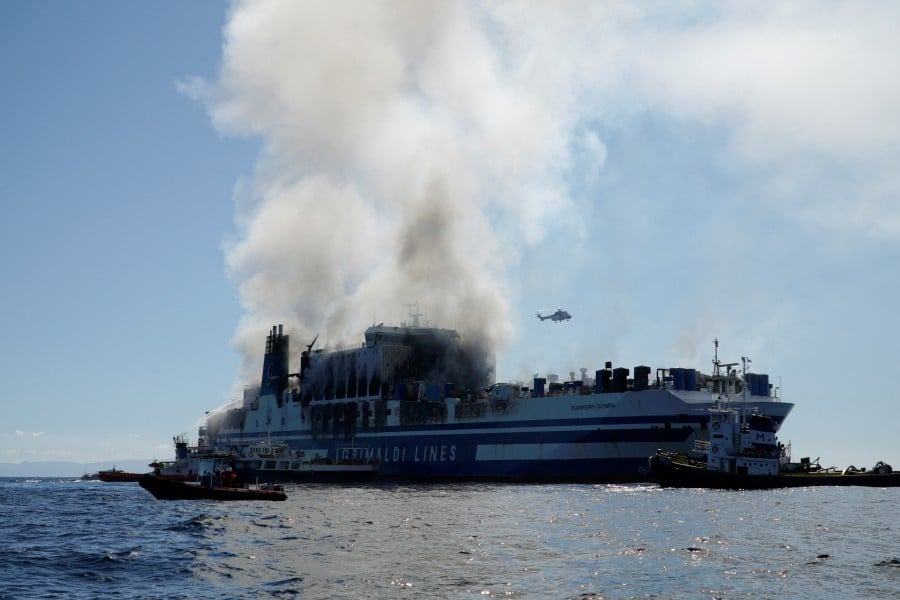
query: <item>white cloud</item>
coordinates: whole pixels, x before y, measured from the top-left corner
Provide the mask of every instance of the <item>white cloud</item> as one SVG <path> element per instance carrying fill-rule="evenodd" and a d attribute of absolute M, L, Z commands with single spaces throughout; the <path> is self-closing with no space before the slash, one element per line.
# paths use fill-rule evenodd
<path fill-rule="evenodd" d="M 633 126 L 636 119 L 650 113 L 720 130 L 726 141 L 728 167 L 751 181 L 763 203 L 787 217 L 829 229 L 900 240 L 900 203 L 895 202 L 900 188 L 900 177 L 895 167 L 900 151 L 900 44 L 895 25 L 900 21 L 900 5 L 880 2 L 721 3 L 717 2 L 633 4 L 575 2 L 560 4 L 502 4 L 487 10 L 501 24 L 496 38 L 519 67 L 520 81 L 554 89 L 554 122 L 562 126 L 561 136 L 573 135 L 579 122 L 602 126 L 605 131 Z M 558 119 L 559 111 L 568 113 L 568 118 Z"/>
<path fill-rule="evenodd" d="M 40 431 L 36 432 L 28 432 L 18 429 L 14 431 L 15 436 L 19 437 L 28 438 L 36 438 L 44 435 L 44 432 Z"/>
<path fill-rule="evenodd" d="M 657 31 L 631 40 L 644 48 L 635 64 L 645 102 L 651 109 L 705 122 L 712 122 L 729 133 L 734 165 L 760 178 L 772 204 L 791 217 L 804 219 L 815 213 L 820 226 L 869 234 L 873 231 L 898 240 L 900 178 L 894 166 L 900 153 L 900 81 L 893 75 L 900 71 L 900 45 L 893 25 L 900 21 L 900 6 L 885 3 L 771 4 L 764 10 L 732 5 L 715 18 L 688 29 Z"/>

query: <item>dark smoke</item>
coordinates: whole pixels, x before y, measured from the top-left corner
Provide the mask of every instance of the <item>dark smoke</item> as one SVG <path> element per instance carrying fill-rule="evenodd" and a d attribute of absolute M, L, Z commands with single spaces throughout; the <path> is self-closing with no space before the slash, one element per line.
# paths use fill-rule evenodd
<path fill-rule="evenodd" d="M 308 402 L 317 398 L 340 398 L 370 395 L 392 396 L 398 384 L 412 384 L 423 383 L 442 387 L 446 384 L 453 384 L 453 393 L 462 394 L 487 387 L 493 380 L 493 357 L 486 345 L 461 341 L 458 336 L 446 331 L 430 330 L 420 331 L 416 333 L 408 332 L 390 343 L 393 347 L 402 346 L 407 351 L 399 365 L 395 362 L 393 374 L 379 372 L 377 368 L 370 371 L 357 366 L 358 350 L 339 351 L 318 356 L 303 373 L 303 401 Z"/>

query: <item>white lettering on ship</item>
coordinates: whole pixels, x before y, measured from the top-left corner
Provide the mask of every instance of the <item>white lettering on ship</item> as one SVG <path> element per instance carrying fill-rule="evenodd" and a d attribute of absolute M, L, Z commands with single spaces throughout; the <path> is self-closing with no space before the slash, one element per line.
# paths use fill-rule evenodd
<path fill-rule="evenodd" d="M 456 446 L 444 444 L 426 444 L 422 445 L 384 446 L 372 448 L 339 448 L 339 460 L 377 460 L 381 462 L 451 462 L 456 460 Z"/>
<path fill-rule="evenodd" d="M 615 408 L 617 404 L 613 403 L 593 403 L 595 404 L 590 404 L 572 405 L 571 408 L 572 411 L 586 410 L 605 409 Z"/>

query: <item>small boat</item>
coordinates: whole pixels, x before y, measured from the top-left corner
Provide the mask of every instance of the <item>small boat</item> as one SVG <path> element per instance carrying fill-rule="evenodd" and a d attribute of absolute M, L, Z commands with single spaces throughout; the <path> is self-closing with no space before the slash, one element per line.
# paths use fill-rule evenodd
<path fill-rule="evenodd" d="M 900 487 L 900 473 L 894 471 L 890 465 L 880 461 L 870 470 L 849 467 L 843 470 L 819 468 L 818 461 L 811 463 L 807 457 L 799 463 L 790 462 L 789 449 L 776 438 L 774 420 L 765 415 L 753 414 L 746 416 L 726 401 L 709 411 L 709 440 L 696 440 L 694 450 L 690 455 L 659 450 L 648 459 L 649 469 L 655 480 L 665 487 L 680 487 L 730 489 L 766 489 L 813 486 L 845 486 Z"/>
<path fill-rule="evenodd" d="M 282 487 L 273 485 L 258 487 L 232 487 L 218 484 L 213 480 L 191 482 L 187 481 L 170 479 L 153 475 L 146 475 L 139 480 L 139 485 L 159 500 L 198 500 L 202 499 L 215 500 L 253 500 L 284 501 L 287 497 Z"/>
<path fill-rule="evenodd" d="M 114 467 L 109 470 L 102 470 L 98 472 L 97 476 L 101 481 L 108 482 L 132 482 L 139 481 L 144 475 L 140 473 L 127 472 L 123 470 L 119 470 Z"/>
<path fill-rule="evenodd" d="M 263 483 L 361 483 L 374 481 L 379 473 L 379 460 L 361 458 L 362 451 L 351 446 L 341 448 L 342 458 L 324 456 L 318 453 L 310 457 L 302 452 L 291 452 L 286 443 L 267 440 L 262 440 L 237 452 L 231 450 L 222 452 L 203 446 L 189 446 L 185 435 L 173 437 L 175 444 L 175 461 L 153 461 L 150 465 L 153 469 L 152 474 L 161 478 L 190 482 L 195 481 L 203 475 L 216 472 L 227 473 L 236 481 Z"/>

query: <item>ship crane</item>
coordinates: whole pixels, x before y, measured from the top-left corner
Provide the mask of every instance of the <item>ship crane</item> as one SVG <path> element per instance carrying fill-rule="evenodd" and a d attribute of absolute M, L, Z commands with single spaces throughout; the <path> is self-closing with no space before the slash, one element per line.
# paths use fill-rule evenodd
<path fill-rule="evenodd" d="M 298 377 L 302 385 L 304 374 L 310 365 L 310 357 L 311 351 L 319 336 L 317 333 L 311 343 L 306 346 L 306 350 L 301 353 L 300 373 L 292 373 L 288 375 L 289 377 L 294 376 Z"/>

